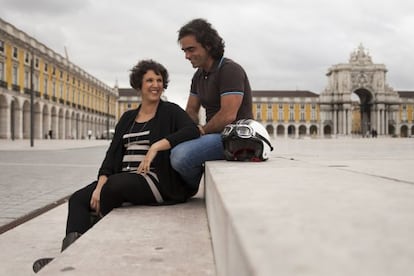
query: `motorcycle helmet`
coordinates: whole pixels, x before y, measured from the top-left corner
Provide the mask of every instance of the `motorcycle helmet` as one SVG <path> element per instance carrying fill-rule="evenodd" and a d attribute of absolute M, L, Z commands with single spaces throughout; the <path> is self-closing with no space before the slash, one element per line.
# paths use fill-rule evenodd
<path fill-rule="evenodd" d="M 231 124 L 227 125 L 224 129 L 221 135 L 224 148 L 225 159 L 229 161 L 264 161 L 268 159 L 273 148 L 271 144 L 269 135 L 264 127 L 256 121 L 251 119 L 243 119 Z"/>

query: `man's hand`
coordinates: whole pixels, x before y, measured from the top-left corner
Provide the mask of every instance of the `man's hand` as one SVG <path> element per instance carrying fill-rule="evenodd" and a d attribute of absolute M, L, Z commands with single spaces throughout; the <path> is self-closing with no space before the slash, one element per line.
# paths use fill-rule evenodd
<path fill-rule="evenodd" d="M 198 130 L 199 128 L 200 135 L 205 135 L 206 134 L 202 125 L 198 125 Z"/>

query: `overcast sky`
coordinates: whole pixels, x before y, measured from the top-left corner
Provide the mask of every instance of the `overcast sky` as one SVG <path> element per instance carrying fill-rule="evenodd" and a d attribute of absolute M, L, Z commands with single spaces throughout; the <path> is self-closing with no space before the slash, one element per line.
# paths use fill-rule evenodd
<path fill-rule="evenodd" d="M 248 73 L 253 90 L 308 90 L 319 93 L 327 86 L 326 72 L 330 66 L 340 63 L 347 63 L 350 55 L 361 43 L 368 49 L 374 63 L 385 64 L 388 70 L 387 79 L 389 85 L 397 90 L 414 90 L 414 1 L 402 0 L 258 0 L 212 0 L 204 1 L 174 0 L 170 1 L 158 0 L 147 1 L 135 0 L 121 0 L 117 1 L 103 0 L 0 0 L 0 17 L 12 24 L 63 56 L 66 47 L 70 61 L 112 87 L 117 80 L 120 87 L 129 87 L 129 70 L 138 60 L 152 58 L 165 65 L 170 72 L 170 85 L 166 92 L 166 96 L 184 107 L 188 93 L 191 79 L 194 70 L 184 56 L 177 42 L 177 32 L 179 28 L 193 18 L 201 17 L 209 20 L 226 42 L 225 55 L 241 64 Z"/>

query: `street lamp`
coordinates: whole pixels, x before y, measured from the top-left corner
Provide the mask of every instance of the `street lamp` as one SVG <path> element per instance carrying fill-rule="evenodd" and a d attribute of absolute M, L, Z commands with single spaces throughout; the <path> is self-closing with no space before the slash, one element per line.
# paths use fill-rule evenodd
<path fill-rule="evenodd" d="M 34 145 L 34 90 L 33 79 L 34 63 L 34 59 L 33 52 L 31 53 L 30 68 L 30 146 L 33 147 Z"/>
<path fill-rule="evenodd" d="M 110 116 L 109 112 L 110 114 L 110 108 L 109 103 L 110 105 L 110 94 L 108 91 L 107 104 L 107 122 L 106 126 L 107 132 L 106 132 L 107 134 L 106 139 L 110 139 L 109 124 Z"/>

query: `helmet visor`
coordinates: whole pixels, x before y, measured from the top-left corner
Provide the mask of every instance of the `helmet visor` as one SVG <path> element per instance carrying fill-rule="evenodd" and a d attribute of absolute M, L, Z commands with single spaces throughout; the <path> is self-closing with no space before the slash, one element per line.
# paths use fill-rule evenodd
<path fill-rule="evenodd" d="M 238 125 L 230 124 L 226 126 L 222 132 L 223 137 L 224 136 L 227 136 L 236 134 L 238 137 L 245 138 L 249 138 L 255 136 L 255 131 L 248 125 Z"/>
<path fill-rule="evenodd" d="M 238 125 L 240 126 L 236 126 L 236 132 L 239 137 L 244 138 L 249 138 L 253 136 L 254 136 L 254 131 L 250 126 L 246 125 Z"/>

